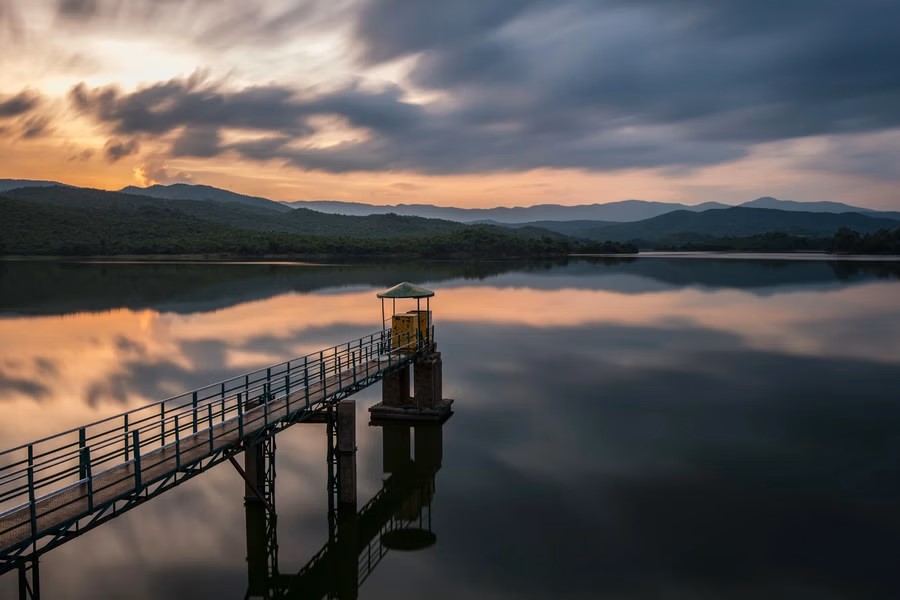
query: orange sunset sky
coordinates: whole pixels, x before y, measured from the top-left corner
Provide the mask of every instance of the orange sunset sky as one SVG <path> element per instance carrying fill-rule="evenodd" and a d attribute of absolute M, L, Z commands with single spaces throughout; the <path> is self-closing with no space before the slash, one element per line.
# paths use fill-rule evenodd
<path fill-rule="evenodd" d="M 750 19 L 731 3 L 615 1 L 409 3 L 398 0 L 277 1 L 258 3 L 229 0 L 33 0 L 0 0 L 0 178 L 47 179 L 102 189 L 175 182 L 201 183 L 280 200 L 336 199 L 385 204 L 417 202 L 470 207 L 548 203 L 579 204 L 636 198 L 661 201 L 737 203 L 765 195 L 797 200 L 831 200 L 900 211 L 900 92 L 896 83 L 897 36 L 878 24 L 892 19 L 887 3 L 862 2 L 851 12 L 834 9 L 832 1 L 803 12 L 798 1 L 775 11 L 761 5 Z"/>

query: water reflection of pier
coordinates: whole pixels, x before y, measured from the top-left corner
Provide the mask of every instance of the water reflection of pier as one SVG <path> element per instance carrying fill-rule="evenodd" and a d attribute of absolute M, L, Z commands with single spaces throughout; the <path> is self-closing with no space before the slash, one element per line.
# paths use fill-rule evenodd
<path fill-rule="evenodd" d="M 435 491 L 435 477 L 442 460 L 442 424 L 409 425 L 405 423 L 373 421 L 372 425 L 383 427 L 383 469 L 386 476 L 381 489 L 359 510 L 351 497 L 337 493 L 338 503 L 330 501 L 328 541 L 296 574 L 281 573 L 279 566 L 277 535 L 277 514 L 274 508 L 274 442 L 264 454 L 265 494 L 257 495 L 248 485 L 246 501 L 248 580 L 247 598 L 338 598 L 343 599 L 356 598 L 360 587 L 391 550 L 414 551 L 433 546 L 437 538 L 432 529 L 431 506 Z M 342 462 L 341 443 L 338 439 L 338 450 L 328 454 L 338 459 L 330 462 L 329 481 L 336 487 L 355 489 L 355 482 L 338 481 L 350 472 Z M 330 487 L 330 500 L 336 496 Z"/>

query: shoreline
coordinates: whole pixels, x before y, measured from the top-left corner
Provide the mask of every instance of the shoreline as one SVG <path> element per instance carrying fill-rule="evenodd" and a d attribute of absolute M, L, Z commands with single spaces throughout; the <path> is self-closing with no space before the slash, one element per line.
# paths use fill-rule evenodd
<path fill-rule="evenodd" d="M 763 252 L 743 251 L 643 251 L 637 254 L 587 254 L 583 253 L 571 254 L 572 257 L 597 258 L 652 258 L 687 259 L 754 260 L 812 261 L 831 262 L 900 262 L 900 255 L 866 254 L 831 254 L 826 252 L 810 251 L 769 251 Z"/>
<path fill-rule="evenodd" d="M 208 264 L 231 265 L 274 265 L 312 267 L 329 267 L 352 264 L 392 261 L 404 262 L 411 261 L 441 262 L 452 261 L 493 262 L 547 260 L 578 258 L 634 259 L 645 258 L 688 259 L 812 261 L 831 262 L 900 262 L 900 255 L 864 254 L 833 254 L 817 251 L 644 251 L 637 253 L 573 253 L 560 255 L 504 256 L 483 257 L 459 256 L 432 257 L 417 255 L 387 255 L 369 256 L 323 255 L 294 256 L 290 255 L 269 255 L 257 256 L 188 254 L 170 255 L 63 256 L 59 255 L 18 255 L 0 256 L 0 262 L 66 262 L 80 264 Z"/>

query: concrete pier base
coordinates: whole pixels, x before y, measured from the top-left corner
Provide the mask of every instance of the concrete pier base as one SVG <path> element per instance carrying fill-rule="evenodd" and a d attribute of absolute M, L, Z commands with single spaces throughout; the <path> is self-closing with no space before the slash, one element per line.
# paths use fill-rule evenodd
<path fill-rule="evenodd" d="M 414 396 L 409 397 L 409 371 L 406 367 L 402 372 L 386 377 L 383 382 L 382 401 L 369 409 L 372 425 L 384 421 L 428 421 L 442 423 L 452 415 L 451 407 L 453 400 L 442 398 L 442 361 L 440 352 L 430 352 L 420 357 L 413 365 Z"/>
<path fill-rule="evenodd" d="M 426 422 L 443 423 L 453 414 L 452 409 L 453 399 L 442 399 L 432 408 L 420 408 L 416 406 L 410 406 L 402 408 L 385 406 L 381 402 L 369 408 L 371 425 L 381 425 L 391 422 Z"/>

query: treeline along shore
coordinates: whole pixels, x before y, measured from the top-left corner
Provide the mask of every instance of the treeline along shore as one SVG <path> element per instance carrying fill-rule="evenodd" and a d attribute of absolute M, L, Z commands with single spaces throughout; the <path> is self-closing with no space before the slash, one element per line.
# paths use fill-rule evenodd
<path fill-rule="evenodd" d="M 715 237 L 694 237 L 689 241 L 662 241 L 653 248 L 659 250 L 688 251 L 739 251 L 760 252 L 783 251 L 819 251 L 840 254 L 900 255 L 900 227 L 892 229 L 883 229 L 870 233 L 860 233 L 848 228 L 841 228 L 832 236 L 801 236 L 780 232 L 770 232 L 763 234 L 747 236 Z"/>

